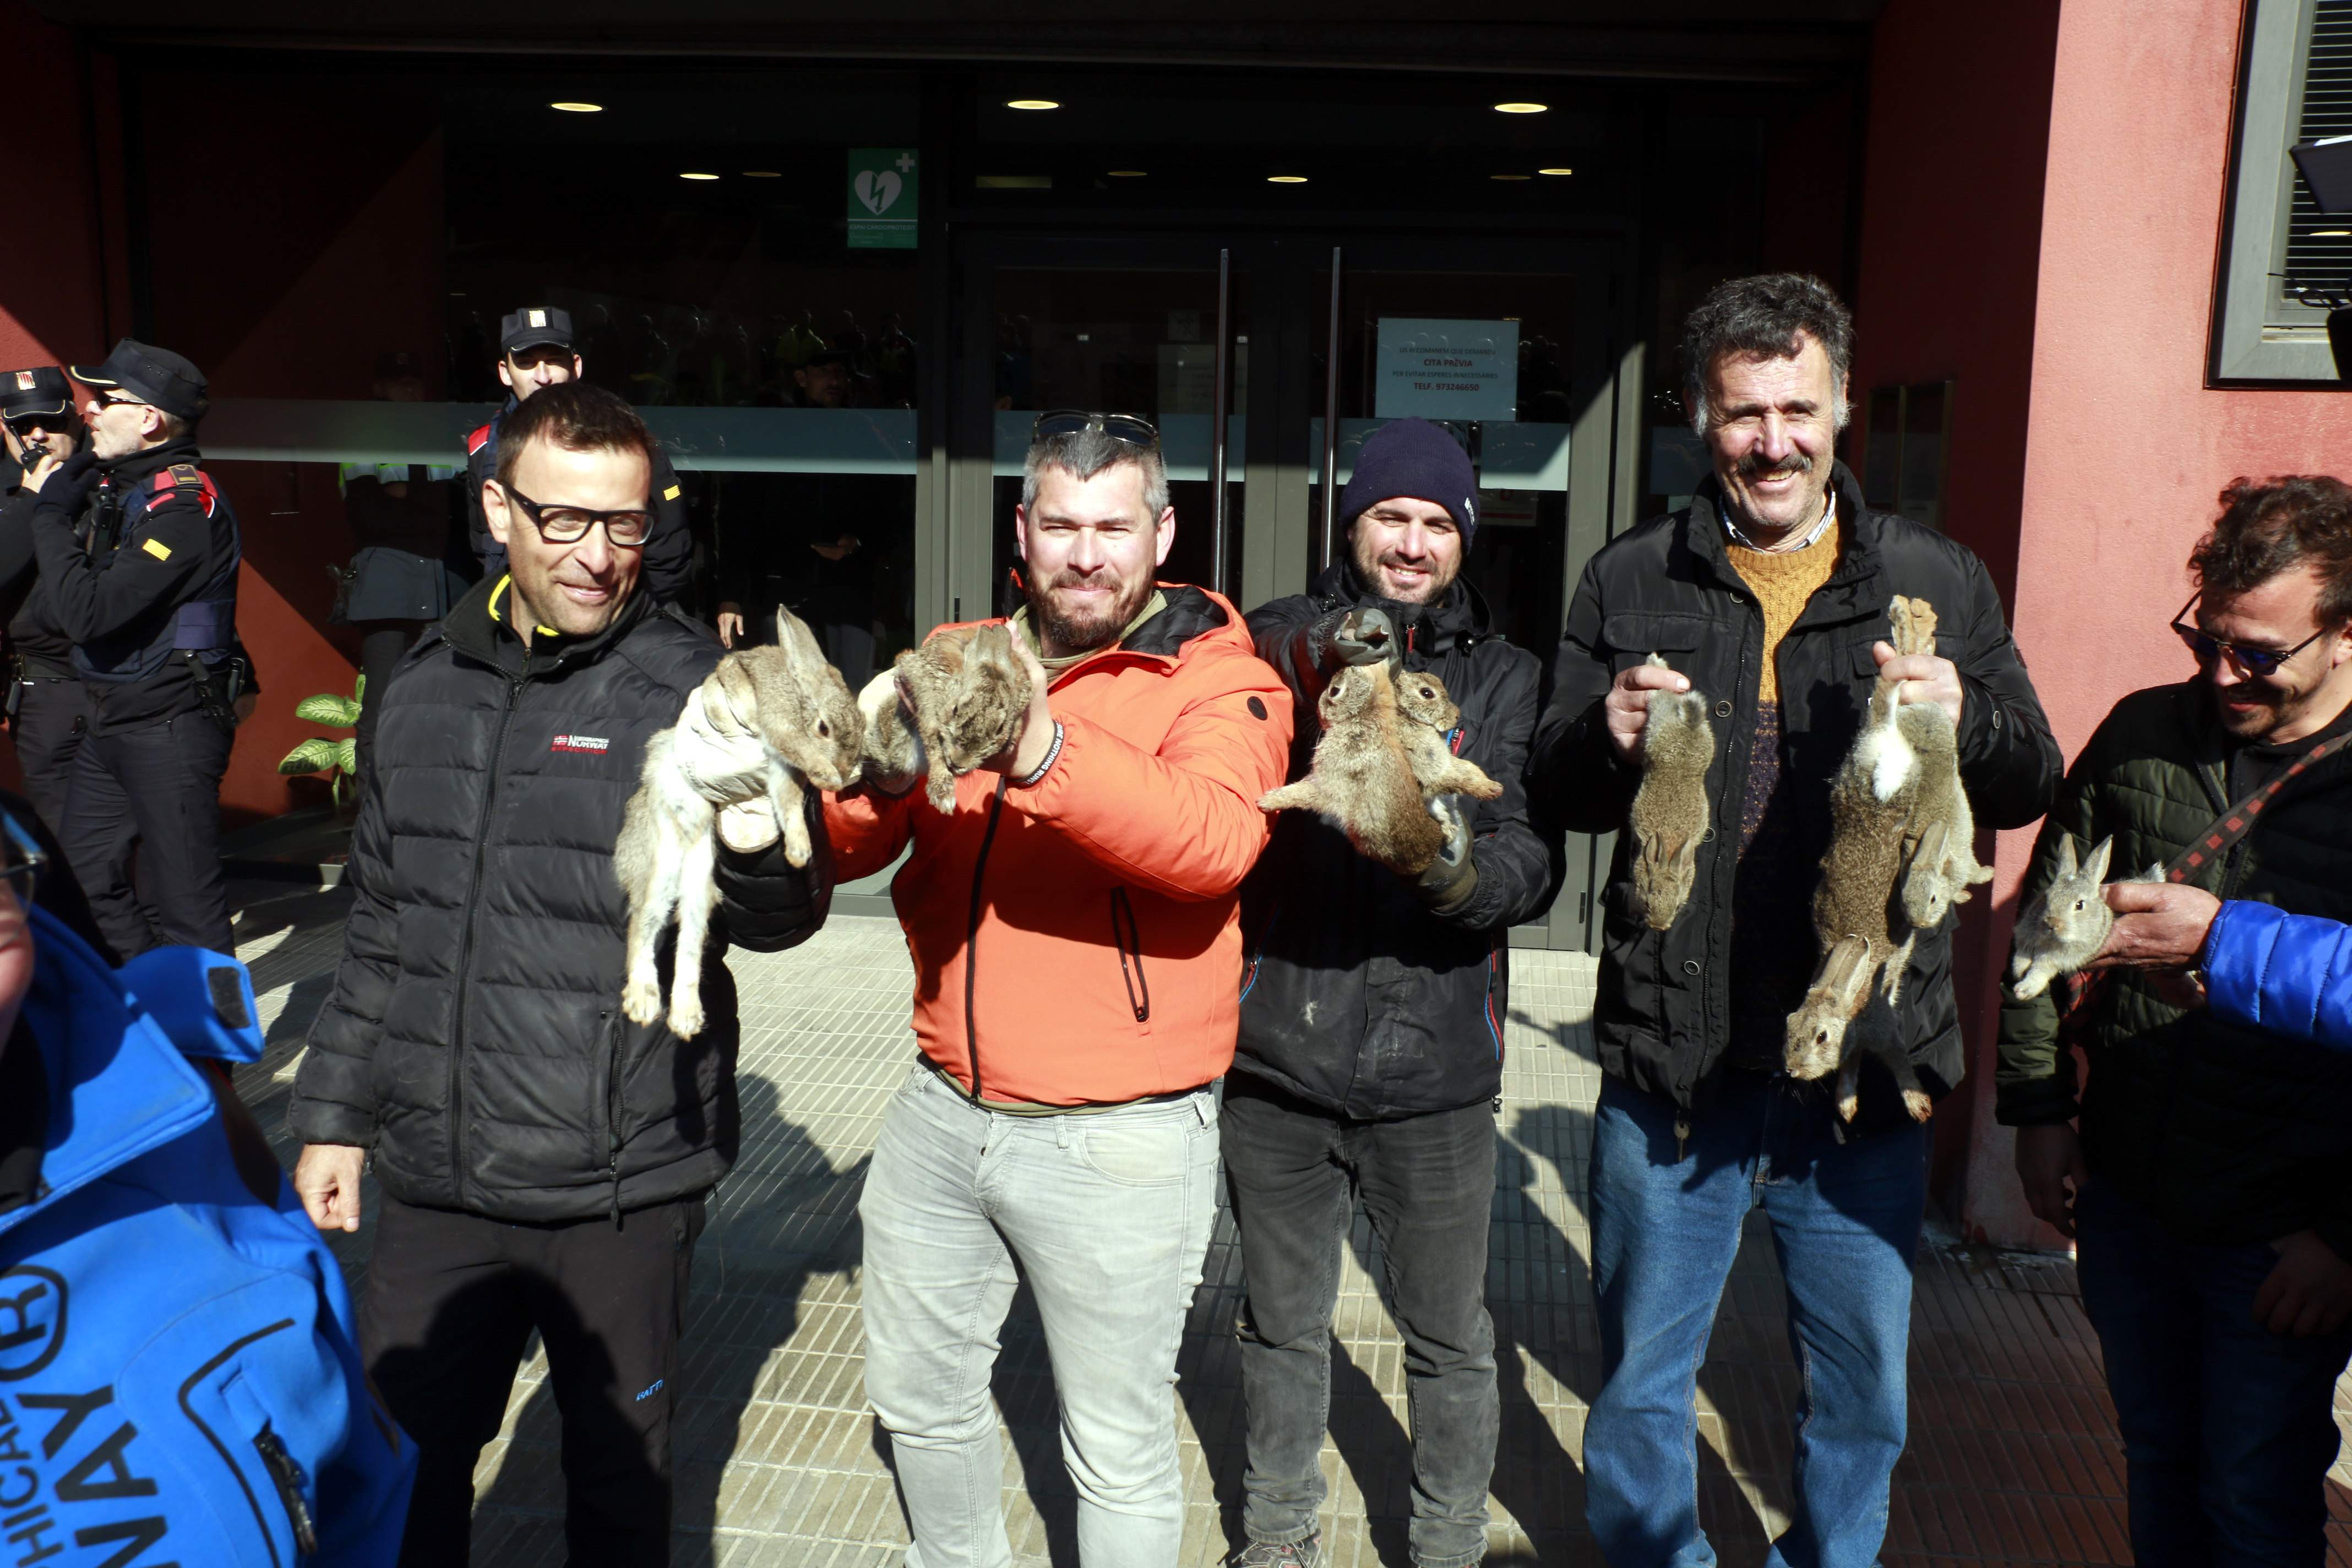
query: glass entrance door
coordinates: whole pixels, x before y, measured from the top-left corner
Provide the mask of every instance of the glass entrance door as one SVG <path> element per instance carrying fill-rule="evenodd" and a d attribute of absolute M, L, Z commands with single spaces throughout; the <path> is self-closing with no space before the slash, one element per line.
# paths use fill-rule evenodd
<path fill-rule="evenodd" d="M 1064 406 L 1143 415 L 1160 427 L 1179 531 L 1163 578 L 1218 586 L 1244 610 L 1305 588 L 1347 546 L 1329 497 L 1346 486 L 1364 438 L 1390 420 L 1416 414 L 1441 423 L 1466 447 L 1478 475 L 1480 527 L 1463 572 L 1498 634 L 1549 662 L 1573 582 L 1592 552 L 1632 518 L 1640 365 L 1620 311 L 1626 261 L 1613 243 L 1339 236 L 1091 238 L 998 235 L 971 237 L 960 247 L 961 334 L 950 528 L 955 607 L 964 616 L 1007 610 L 1023 461 L 1036 413 Z M 1517 945 L 1589 947 L 1595 870 L 1611 847 L 1577 835 L 1569 844 L 1567 881 L 1549 917 L 1512 933 Z M 1213 442 L 1223 387 L 1223 450 Z"/>

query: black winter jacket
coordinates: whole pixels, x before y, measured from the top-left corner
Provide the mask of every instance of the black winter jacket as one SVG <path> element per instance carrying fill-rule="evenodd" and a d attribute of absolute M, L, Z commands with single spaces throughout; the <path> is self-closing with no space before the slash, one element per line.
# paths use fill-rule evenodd
<path fill-rule="evenodd" d="M 722 956 L 729 942 L 764 952 L 794 945 L 822 925 L 831 896 L 830 854 L 794 871 L 777 847 L 750 857 L 719 850 L 718 909 L 700 990 L 709 1023 L 691 1042 L 620 1014 L 626 902 L 610 858 L 650 735 L 674 723 L 686 698 L 722 657 L 709 635 L 639 595 L 603 636 L 575 640 L 541 637 L 529 650 L 491 617 L 505 580 L 478 585 L 402 662 L 383 692 L 373 773 L 357 822 L 347 874 L 356 888 L 342 961 L 298 1072 L 289 1124 L 303 1142 L 370 1146 L 383 1185 L 405 1203 L 533 1223 L 637 1209 L 707 1191 L 729 1168 L 738 1144 L 736 998 Z"/>
<path fill-rule="evenodd" d="M 1507 929 L 1544 910 L 1558 883 L 1560 841 L 1532 824 L 1522 774 L 1539 706 L 1540 660 L 1490 632 L 1487 608 L 1473 588 L 1459 582 L 1438 606 L 1406 605 L 1374 595 L 1345 563 L 1318 576 L 1309 595 L 1272 601 L 1247 617 L 1260 656 L 1278 670 L 1297 699 L 1290 779 L 1305 775 L 1320 730 L 1315 706 L 1327 680 L 1308 643 L 1316 620 L 1358 604 L 1384 609 L 1407 644 L 1406 667 L 1437 673 L 1462 711 L 1458 751 L 1505 786 L 1501 798 L 1476 804 L 1473 850 L 1479 879 L 1467 901 L 1440 915 L 1423 903 L 1405 879 L 1356 852 L 1341 831 L 1311 812 L 1286 811 L 1243 891 L 1247 965 L 1234 1068 L 1263 1078 L 1307 1101 L 1349 1118 L 1384 1120 L 1458 1108 L 1494 1097 L 1499 1087 L 1508 980 Z"/>
<path fill-rule="evenodd" d="M 1603 1069 L 1691 1111 L 1732 1044 L 1731 921 L 1743 803 L 1758 714 L 1763 614 L 1728 558 L 1711 478 L 1684 510 L 1646 522 L 1603 548 L 1588 565 L 1572 600 L 1536 747 L 1538 794 L 1570 828 L 1596 833 L 1623 828 L 1639 772 L 1619 763 L 1607 737 L 1602 701 L 1616 675 L 1659 651 L 1713 703 L 1717 755 L 1707 775 L 1711 829 L 1699 849 L 1692 898 L 1669 930 L 1657 933 L 1629 913 L 1631 834 L 1621 835 L 1601 901 L 1604 921 L 1594 1026 Z M 1895 594 L 1927 598 L 1937 614 L 1937 653 L 1957 664 L 1965 690 L 1959 737 L 1962 776 L 1979 829 L 2021 826 L 2042 816 L 2054 795 L 2062 761 L 1984 567 L 1966 548 L 1915 521 L 1868 511 L 1852 474 L 1841 464 L 1833 473 L 1843 542 L 1838 564 L 1781 642 L 1777 666 L 1790 865 L 1805 868 L 1785 889 L 1785 921 L 1791 958 L 1782 973 L 1742 979 L 1769 992 L 1748 999 L 1753 1012 L 1794 1010 L 1819 955 L 1811 935 L 1811 902 L 1830 831 L 1828 785 L 1857 734 L 1877 672 L 1871 647 L 1889 635 L 1887 606 Z M 1899 1017 L 1876 993 L 1853 1026 L 1856 1040 L 1897 1038 L 1932 1095 L 1948 1091 L 1965 1068 L 1951 982 L 1949 925 L 1917 941 L 1902 988 Z M 1882 1128 L 1903 1115 L 1895 1096 L 1864 1079 L 1864 1123 Z"/>
<path fill-rule="evenodd" d="M 2113 1181 L 2187 1243 L 2245 1246 L 2312 1227 L 2341 1256 L 2352 1260 L 2352 1056 L 2200 1011 L 2185 1013 L 2159 999 L 2136 973 L 2115 971 L 2090 1005 L 2090 1087 L 2078 1105 L 2074 1054 L 2057 1043 L 2059 985 L 2026 1003 L 2003 994 L 1997 1119 L 2011 1126 L 2061 1123 L 2077 1115 L 2094 1180 Z M 2020 904 L 2040 894 L 2054 874 L 2061 835 L 2072 835 L 2080 852 L 2113 836 L 2110 879 L 2137 875 L 2187 849 L 2232 802 L 2227 772 L 2235 745 L 2215 719 L 2210 682 L 2195 680 L 2132 693 L 2116 705 L 2070 769 L 2019 891 Z M 2352 921 L 2352 752 L 2339 752 L 2307 769 L 2269 803 L 2242 839 L 2189 879 L 2221 897 L 2342 921 Z"/>

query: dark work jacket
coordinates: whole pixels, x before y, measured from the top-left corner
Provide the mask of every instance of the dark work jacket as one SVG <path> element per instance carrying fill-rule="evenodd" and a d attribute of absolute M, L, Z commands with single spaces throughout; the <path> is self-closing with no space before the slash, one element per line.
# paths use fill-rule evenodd
<path fill-rule="evenodd" d="M 1386 1120 L 1458 1108 L 1494 1097 L 1499 1088 L 1507 991 L 1507 930 L 1542 912 L 1557 885 L 1559 842 L 1532 823 L 1522 773 L 1538 710 L 1539 659 L 1493 633 L 1483 599 L 1459 581 L 1437 606 L 1407 605 L 1375 596 L 1345 563 L 1319 575 L 1308 595 L 1271 601 L 1247 617 L 1259 655 L 1278 670 L 1297 699 L 1290 779 L 1305 776 L 1320 731 L 1316 705 L 1327 682 L 1308 645 L 1311 624 L 1333 611 L 1358 604 L 1385 609 L 1407 643 L 1406 668 L 1436 673 L 1461 710 L 1458 751 L 1505 786 L 1501 798 L 1473 804 L 1477 885 L 1465 903 L 1441 915 L 1430 910 L 1405 879 L 1356 852 L 1342 831 L 1310 811 L 1285 811 L 1243 891 L 1246 963 L 1235 1068 L 1266 1079 L 1305 1100 L 1348 1118 Z"/>
<path fill-rule="evenodd" d="M 2079 1103 L 2074 1053 L 2057 1042 L 2059 985 L 2029 1002 L 2002 997 L 1996 1114 L 2007 1125 L 2060 1124 L 2080 1114 L 2082 1141 L 2095 1180 L 2115 1182 L 2184 1242 L 2251 1245 L 2310 1227 L 2352 1260 L 2352 1055 L 2237 1019 L 2221 1005 L 2186 1013 L 2159 998 L 2136 973 L 2116 970 L 2091 1002 L 2084 1044 L 2093 1072 Z M 2235 744 L 2216 721 L 2207 680 L 2136 691 L 2115 705 L 2070 768 L 2019 890 L 2020 904 L 2039 895 L 2055 873 L 2061 835 L 2072 836 L 2080 854 L 2112 835 L 2111 879 L 2139 875 L 2188 849 L 2231 804 L 2227 776 Z M 2223 898 L 2336 921 L 2352 921 L 2352 751 L 2338 751 L 2289 781 L 2229 852 L 2194 870 L 2189 880 Z"/>
<path fill-rule="evenodd" d="M 238 549 L 235 516 L 226 496 L 215 496 L 210 510 L 184 487 L 155 491 L 155 476 L 174 464 L 202 465 L 193 438 L 149 448 L 109 466 L 82 518 L 70 520 L 53 508 L 36 507 L 32 530 L 43 598 L 56 626 L 79 647 L 105 649 L 100 668 L 168 635 L 181 605 L 200 596 Z M 93 700 L 92 732 L 103 732 L 161 721 L 201 710 L 194 677 L 183 661 L 173 657 L 144 678 L 122 685 L 85 680 Z M 147 494 L 143 508 L 130 505 L 134 491 Z"/>
<path fill-rule="evenodd" d="M 692 584 L 693 546 L 681 485 L 665 451 L 656 443 L 650 496 L 655 514 L 653 526 L 643 550 L 640 588 L 657 601 L 678 603 L 687 598 Z M 495 582 L 507 569 L 507 549 L 490 535 L 481 499 L 483 486 L 496 475 L 502 423 L 520 405 L 511 395 L 493 420 L 468 435 L 466 500 L 469 542 L 483 569 L 484 581 Z"/>
<path fill-rule="evenodd" d="M 1654 931 L 1629 911 L 1631 833 L 1621 833 L 1601 901 L 1604 921 L 1594 1027 L 1603 1070 L 1692 1112 L 1731 1046 L 1731 912 L 1764 631 L 1761 608 L 1729 561 L 1711 477 L 1685 510 L 1642 524 L 1598 552 L 1582 574 L 1571 602 L 1535 749 L 1538 795 L 1571 830 L 1622 830 L 1639 776 L 1610 747 L 1601 704 L 1615 676 L 1658 651 L 1710 701 L 1717 751 L 1706 779 L 1711 828 L 1699 848 L 1692 897 L 1668 931 Z M 1840 562 L 1780 643 L 1777 666 L 1789 858 L 1804 875 L 1788 879 L 1783 919 L 1809 938 L 1820 859 L 1830 840 L 1829 783 L 1853 746 L 1877 673 L 1871 646 L 1889 637 L 1888 604 L 1895 594 L 1927 598 L 1937 615 L 1937 652 L 1958 666 L 1965 693 L 1958 739 L 1962 777 L 1979 829 L 2023 826 L 2042 815 L 2054 795 L 2062 761 L 1985 568 L 1967 548 L 1922 524 L 1867 510 L 1853 477 L 1841 463 L 1833 471 L 1843 540 Z M 1949 923 L 1918 937 L 1895 1010 L 1874 992 L 1848 1038 L 1899 1043 L 1933 1096 L 1948 1092 L 1965 1068 L 1951 978 Z M 1802 1000 L 1819 949 L 1807 939 L 1787 973 L 1769 975 L 1772 1006 L 1792 1010 Z M 1905 1113 L 1883 1078 L 1865 1072 L 1862 1113 L 1866 1128 L 1890 1126 Z"/>
<path fill-rule="evenodd" d="M 24 659 L 28 679 L 74 679 L 70 658 L 73 644 L 59 626 L 42 590 L 35 555 L 31 519 L 37 494 L 12 488 L 0 501 L 0 616 L 5 619 L 9 652 Z M 86 513 L 79 531 L 87 539 L 89 518 Z"/>
<path fill-rule="evenodd" d="M 405 657 L 382 693 L 374 773 L 354 831 L 347 877 L 358 889 L 334 985 L 312 1029 L 289 1106 L 289 1125 L 304 1142 L 370 1146 L 385 1188 L 408 1203 L 524 1222 L 568 1220 L 641 1208 L 705 1192 L 728 1170 L 738 1145 L 736 993 L 722 957 L 730 942 L 760 952 L 794 945 L 821 925 L 831 897 L 830 853 L 795 871 L 777 847 L 749 857 L 719 850 L 717 907 L 700 990 L 709 1022 L 690 1042 L 620 1013 L 626 901 L 611 857 L 650 736 L 673 725 L 687 697 L 722 657 L 714 637 L 637 595 L 603 636 L 575 640 L 541 636 L 528 651 L 491 614 L 510 591 L 505 578 L 478 586 Z"/>

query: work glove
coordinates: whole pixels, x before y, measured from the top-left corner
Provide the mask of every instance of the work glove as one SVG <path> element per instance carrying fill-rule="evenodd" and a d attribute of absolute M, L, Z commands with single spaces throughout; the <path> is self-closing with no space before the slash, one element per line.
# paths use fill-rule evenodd
<path fill-rule="evenodd" d="M 1460 796 L 1447 795 L 1433 803 L 1432 809 L 1447 826 L 1447 839 L 1437 858 L 1414 880 L 1414 891 L 1435 913 L 1447 913 L 1466 902 L 1478 884 L 1478 869 L 1471 849 L 1472 837 L 1469 813 L 1463 808 Z"/>
<path fill-rule="evenodd" d="M 768 752 L 749 715 L 737 713 L 714 676 L 690 693 L 675 728 L 672 758 L 688 784 L 718 809 L 721 843 L 737 851 L 756 851 L 774 843 L 781 832 L 767 800 Z"/>
<path fill-rule="evenodd" d="M 1311 624 L 1307 633 L 1308 658 L 1327 680 L 1342 668 L 1364 666 L 1388 659 L 1394 670 L 1402 654 L 1387 612 L 1373 608 L 1357 608 L 1332 612 Z"/>
<path fill-rule="evenodd" d="M 37 510 L 58 511 L 68 523 L 79 517 L 98 482 L 95 457 L 86 446 L 70 452 L 47 474 L 37 493 Z"/>

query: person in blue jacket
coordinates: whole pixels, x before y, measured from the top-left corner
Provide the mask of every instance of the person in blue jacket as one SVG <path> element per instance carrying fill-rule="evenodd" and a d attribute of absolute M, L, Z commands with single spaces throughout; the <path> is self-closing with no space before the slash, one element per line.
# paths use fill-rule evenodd
<path fill-rule="evenodd" d="M 2182 1005 L 2206 1005 L 2229 1021 L 2340 1050 L 2352 1051 L 2352 925 L 2317 916 L 2295 915 L 2260 902 L 2221 900 L 2200 889 L 2186 885 L 2118 883 L 2105 889 L 2108 902 L 2120 917 L 2093 968 L 2129 966 L 2168 976 L 2171 998 Z"/>
<path fill-rule="evenodd" d="M 356 1353 L 345 1283 L 253 1122 L 226 1087 L 226 1064 L 256 1060 L 264 1044 L 248 975 L 235 959 L 192 947 L 154 948 L 116 971 L 97 956 L 87 905 L 22 801 L 0 801 L 0 1553 L 9 1563 L 100 1563 L 126 1568 L 380 1568 L 396 1558 L 416 1450 L 372 1396 Z"/>

